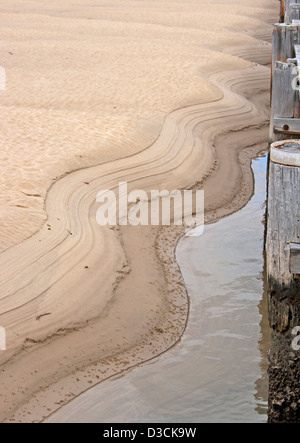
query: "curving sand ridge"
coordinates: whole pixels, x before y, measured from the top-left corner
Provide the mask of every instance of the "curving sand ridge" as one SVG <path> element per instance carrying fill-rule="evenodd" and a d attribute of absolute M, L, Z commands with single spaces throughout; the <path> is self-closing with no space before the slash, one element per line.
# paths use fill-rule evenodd
<path fill-rule="evenodd" d="M 170 299 L 166 291 L 166 286 L 161 270 L 148 269 L 146 262 L 142 277 L 135 275 L 133 283 L 139 287 L 132 291 L 124 276 L 131 270 L 125 253 L 136 254 L 138 246 L 150 253 L 156 233 L 146 228 L 121 228 L 131 230 L 130 243 L 125 232 L 124 239 L 128 245 L 124 253 L 119 238 L 120 233 L 113 230 L 101 228 L 95 222 L 95 196 L 99 189 L 112 188 L 122 177 L 127 177 L 133 187 L 146 189 L 162 182 L 170 188 L 179 183 L 183 187 L 202 179 L 214 162 L 213 150 L 210 142 L 226 129 L 242 129 L 249 118 L 249 127 L 261 126 L 266 120 L 266 115 L 262 113 L 250 102 L 224 88 L 224 98 L 216 103 L 188 108 L 174 112 L 166 121 L 160 139 L 144 153 L 131 158 L 130 167 L 126 171 L 127 160 L 94 168 L 73 173 L 56 183 L 48 194 L 47 204 L 49 232 L 47 227 L 27 241 L 1 255 L 2 276 L 9 276 L 9 280 L 1 281 L 2 324 L 7 328 L 9 348 L 3 360 L 10 359 L 4 367 L 7 377 L 17 379 L 20 399 L 24 400 L 23 389 L 28 386 L 28 393 L 33 387 L 28 382 L 36 386 L 37 377 L 41 379 L 39 385 L 45 387 L 45 381 L 55 381 L 64 375 L 87 366 L 88 359 L 95 363 L 121 353 L 118 366 L 111 368 L 112 373 L 152 357 L 170 347 L 183 334 L 186 318 L 186 301 L 184 289 L 180 286 L 174 292 L 174 280 Z M 266 71 L 260 68 L 250 68 L 240 72 L 240 79 L 235 71 L 226 74 L 223 83 L 230 87 L 241 82 L 240 86 L 259 88 L 266 79 Z M 227 197 L 230 204 L 240 181 L 240 172 L 237 166 L 229 170 L 232 188 Z M 185 169 L 192 171 L 191 164 L 198 164 L 193 177 L 184 177 Z M 92 378 L 105 375 L 105 369 L 99 365 Z M 10 394 L 11 386 L 5 382 L 2 397 Z M 194 135 L 199 128 L 205 136 L 204 142 Z M 173 329 L 163 327 L 169 320 L 172 324 Z M 164 178 L 167 173 L 171 175 L 167 184 Z M 125 282 L 115 286 L 122 276 Z M 172 178 L 172 174 L 176 169 L 179 173 Z M 142 260 L 142 254 L 138 254 L 138 261 Z M 157 328 L 165 332 L 162 337 Z M 226 196 L 222 195 L 223 208 Z M 129 327 L 134 318 L 134 328 Z M 153 287 L 154 280 L 158 281 L 157 286 Z M 128 308 L 128 304 L 133 307 L 135 312 Z M 33 370 L 38 367 L 38 376 Z M 75 384 L 71 390 L 77 392 Z M 117 288 L 112 294 L 111 287 Z M 155 253 L 151 259 L 155 263 Z"/>
<path fill-rule="evenodd" d="M 99 227 L 96 222 L 96 194 L 103 189 L 115 189 L 120 181 L 128 181 L 130 189 L 183 189 L 196 185 L 206 191 L 206 218 L 210 221 L 234 211 L 246 203 L 253 188 L 248 159 L 261 148 L 256 146 L 267 138 L 269 69 L 223 54 L 222 67 L 207 63 L 201 74 L 207 83 L 213 85 L 213 100 L 180 108 L 167 115 L 157 138 L 150 146 L 137 153 L 69 174 L 54 183 L 48 193 L 46 203 L 47 221 L 41 230 L 25 241 L 0 254 L 1 322 L 7 333 L 7 351 L 0 354 L 2 390 L 0 420 L 29 421 L 40 420 L 72 398 L 99 381 L 149 359 L 170 348 L 179 340 L 185 328 L 188 310 L 186 292 L 174 259 L 174 245 L 181 234 L 180 229 L 130 228 L 111 229 Z M 265 57 L 269 56 L 269 45 L 255 44 L 252 48 L 252 53 L 265 51 Z M 253 146 L 247 153 L 240 153 L 240 147 Z M 241 54 L 248 51 L 241 47 Z"/>
<path fill-rule="evenodd" d="M 268 16 L 274 7 L 274 0 L 269 0 L 262 7 L 261 0 L 253 0 L 242 6 L 236 0 L 209 2 L 202 0 L 167 1 L 105 0 L 90 3 L 86 0 L 54 0 L 50 3 L 40 0 L 2 0 L 0 11 L 0 38 L 2 42 L 0 58 L 0 65 L 5 68 L 7 76 L 7 91 L 1 91 L 0 108 L 0 154 L 0 252 L 5 250 L 36 232 L 43 224 L 47 216 L 43 206 L 47 191 L 55 181 L 66 173 L 82 168 L 130 156 L 148 147 L 158 136 L 166 116 L 175 109 L 218 99 L 218 91 L 198 73 L 210 63 L 226 68 L 231 62 L 220 51 L 232 46 L 237 50 L 243 46 L 258 46 L 259 53 L 264 53 L 263 43 L 252 38 L 249 31 L 263 27 L 259 19 L 261 15 Z"/>

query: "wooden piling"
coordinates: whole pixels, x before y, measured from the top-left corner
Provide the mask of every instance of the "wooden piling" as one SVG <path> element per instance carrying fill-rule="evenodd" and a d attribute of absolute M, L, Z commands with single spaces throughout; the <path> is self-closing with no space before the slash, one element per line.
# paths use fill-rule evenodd
<path fill-rule="evenodd" d="M 274 26 L 273 39 L 272 70 L 271 93 L 271 106 L 270 143 L 282 140 L 300 137 L 300 62 L 300 25 L 294 25 L 278 24 Z"/>
<path fill-rule="evenodd" d="M 285 17 L 284 22 L 287 24 L 291 24 L 296 20 L 300 20 L 300 0 L 286 0 L 284 1 L 285 5 L 284 16 Z"/>
<path fill-rule="evenodd" d="M 272 332 L 269 356 L 269 405 L 268 418 L 270 423 L 300 423 L 300 356 L 299 347 L 295 345 L 295 332 L 300 328 L 300 97 L 300 0 L 281 0 L 280 24 L 275 24 L 273 36 L 271 95 L 270 153 L 268 179 L 268 199 L 266 237 L 266 265 L 268 277 L 268 299 L 269 320 Z"/>
<path fill-rule="evenodd" d="M 294 22 L 298 20 L 300 20 L 300 0 L 280 0 L 281 4 L 280 11 L 280 23 L 292 24 Z"/>
<path fill-rule="evenodd" d="M 274 69 L 276 62 L 280 61 L 286 63 L 290 59 L 295 58 L 295 45 L 300 45 L 300 25 L 296 24 L 288 24 L 275 24 L 273 34 L 272 59 L 272 68 Z"/>
<path fill-rule="evenodd" d="M 298 113 L 299 103 L 299 91 L 295 88 L 296 84 L 297 70 L 295 65 L 291 63 L 276 62 L 273 75 L 272 90 L 272 104 L 271 111 L 270 134 L 270 143 L 291 138 L 295 138 L 295 136 L 300 136 L 300 119 L 296 118 Z"/>
<path fill-rule="evenodd" d="M 272 331 L 269 372 L 270 387 L 269 392 L 269 422 L 276 423 L 300 422 L 300 353 L 293 350 L 293 329 L 300 325 L 300 169 L 300 140 L 289 140 L 272 144 L 270 154 L 267 229 L 266 250 L 269 302 L 269 318 Z"/>

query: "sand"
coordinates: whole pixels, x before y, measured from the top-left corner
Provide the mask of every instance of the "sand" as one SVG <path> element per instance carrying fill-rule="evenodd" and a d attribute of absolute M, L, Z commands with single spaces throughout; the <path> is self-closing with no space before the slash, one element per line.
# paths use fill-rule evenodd
<path fill-rule="evenodd" d="M 7 332 L 7 350 L 0 353 L 1 386 L 0 420 L 20 422 L 40 421 L 82 392 L 105 379 L 152 358 L 174 346 L 185 331 L 189 307 L 184 283 L 174 257 L 174 248 L 182 232 L 180 228 L 123 227 L 103 228 L 96 223 L 96 194 L 103 189 L 116 189 L 120 181 L 128 181 L 130 189 L 180 189 L 196 187 L 205 190 L 206 222 L 212 221 L 231 213 L 246 204 L 253 191 L 253 179 L 249 160 L 267 145 L 269 112 L 268 108 L 272 25 L 278 18 L 278 3 L 274 0 L 251 0 L 241 7 L 238 0 L 205 2 L 201 1 L 102 1 L 89 4 L 85 0 L 59 2 L 4 0 L 0 8 L 1 64 L 6 69 L 7 91 L 1 91 L 0 223 L 1 227 L 0 324 Z"/>

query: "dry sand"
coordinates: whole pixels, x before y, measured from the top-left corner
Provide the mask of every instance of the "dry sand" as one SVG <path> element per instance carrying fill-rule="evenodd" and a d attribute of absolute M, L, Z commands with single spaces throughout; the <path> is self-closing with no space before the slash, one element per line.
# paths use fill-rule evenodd
<path fill-rule="evenodd" d="M 106 378 L 152 358 L 173 346 L 184 333 L 189 308 L 183 282 L 174 258 L 174 248 L 182 231 L 178 228 L 160 229 L 140 227 L 102 228 L 96 224 L 96 194 L 103 189 L 115 189 L 120 181 L 128 181 L 130 189 L 178 189 L 196 187 L 206 190 L 206 222 L 214 220 L 235 211 L 247 202 L 253 190 L 250 159 L 267 145 L 269 68 L 272 25 L 278 17 L 278 2 L 274 0 L 250 0 L 242 7 L 238 1 L 129 1 L 123 0 L 94 2 L 3 0 L 0 9 L 1 64 L 6 69 L 7 91 L 1 93 L 0 223 L 1 227 L 0 323 L 7 331 L 7 351 L 0 353 L 1 374 L 0 421 L 38 422 L 80 393 Z"/>

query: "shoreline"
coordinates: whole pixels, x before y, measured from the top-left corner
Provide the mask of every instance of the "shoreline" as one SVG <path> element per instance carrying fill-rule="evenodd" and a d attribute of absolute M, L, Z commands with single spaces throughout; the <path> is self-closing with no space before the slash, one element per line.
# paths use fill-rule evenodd
<path fill-rule="evenodd" d="M 121 354 L 114 355 L 111 360 L 107 358 L 96 367 L 92 368 L 93 372 L 97 374 L 97 370 L 103 372 L 103 364 L 106 368 L 101 381 L 108 378 L 121 373 L 146 361 L 148 361 L 176 345 L 180 340 L 186 326 L 188 305 L 186 303 L 186 291 L 182 285 L 182 291 L 179 297 L 179 307 L 183 309 L 180 313 L 179 318 L 167 309 L 164 314 L 171 314 L 171 321 L 174 322 L 174 317 L 181 322 L 180 327 L 176 332 L 177 337 L 175 341 L 172 333 L 169 338 L 170 342 L 166 343 L 165 333 L 162 341 L 162 335 L 160 331 L 164 329 L 164 323 L 170 321 L 167 317 L 163 319 L 156 320 L 158 325 L 158 329 L 155 340 L 153 331 L 151 331 L 146 354 L 148 353 L 148 358 L 145 358 L 145 349 L 146 343 L 143 344 L 144 349 L 140 349 L 140 355 L 136 358 L 139 351 L 135 349 L 132 355 L 129 357 L 130 351 L 125 351 L 124 357 L 126 358 L 124 368 L 120 369 Z M 247 203 L 251 195 L 253 188 L 253 178 L 250 164 L 252 159 L 258 152 L 262 151 L 266 147 L 254 145 L 246 154 L 246 158 L 235 164 L 235 168 L 239 169 L 244 162 L 242 177 L 246 179 L 246 187 L 250 192 L 248 196 L 243 192 L 243 188 L 239 186 L 240 192 L 235 203 L 229 197 L 229 204 L 227 209 L 222 206 L 219 209 L 218 215 L 216 217 L 216 209 L 211 208 L 209 212 L 210 216 L 209 219 L 206 212 L 206 222 L 218 219 L 233 212 Z M 59 381 L 55 384 L 51 384 L 50 394 L 45 388 L 35 396 L 31 401 L 26 403 L 24 408 L 19 408 L 12 421 L 22 421 L 22 416 L 26 413 L 30 412 L 31 417 L 37 409 L 41 414 L 41 402 L 45 400 L 45 408 L 50 409 L 52 400 L 56 402 L 61 396 L 61 387 L 63 386 L 66 393 L 70 395 L 70 390 L 74 391 L 74 384 L 78 378 L 78 371 L 70 376 Z M 166 235 L 159 247 L 159 253 L 163 248 L 164 273 L 170 266 L 170 260 L 174 255 L 175 247 L 181 235 L 180 230 L 172 229 L 173 239 L 170 235 L 170 229 L 165 229 Z M 241 133 L 229 132 L 228 137 L 230 144 L 236 137 L 236 143 L 240 143 Z M 178 281 L 182 283 L 182 277 L 176 262 L 173 260 L 172 265 L 177 273 L 177 279 L 175 279 L 175 287 Z M 171 297 L 171 302 L 174 303 L 174 292 L 170 289 L 167 294 Z M 253 128 L 252 131 L 259 138 L 263 139 L 265 135 L 258 135 L 258 129 Z M 136 228 L 134 228 L 134 236 L 139 243 L 139 237 L 136 233 Z M 250 136 L 249 132 L 244 131 L 245 140 Z M 83 386 L 79 387 L 79 394 L 86 390 Z M 214 179 L 221 185 L 217 174 Z M 211 173 L 206 180 L 212 180 Z M 154 350 L 152 341 L 157 343 Z M 34 416 L 34 421 L 39 421 L 41 420 Z M 167 248 L 169 255 L 164 254 Z M 265 133 L 266 128 L 262 128 L 262 132 Z M 123 279 L 121 279 L 118 285 L 122 284 Z M 58 398 L 52 392 L 56 391 Z M 156 237 L 152 237 L 152 241 L 155 241 Z M 131 356 L 132 363 L 128 361 Z M 243 158 L 244 151 L 240 154 Z M 234 183 L 231 182 L 234 191 Z M 83 372 L 79 372 L 82 378 Z M 93 384 L 99 384 L 97 383 L 96 379 Z M 64 400 L 63 405 L 68 401 Z M 235 149 L 239 150 L 239 145 Z M 91 368 L 86 371 L 89 373 Z M 93 377 L 89 375 L 90 380 Z M 47 418 L 44 415 L 42 419 Z M 128 244 L 132 244 L 132 240 Z M 110 370 L 106 370 L 111 366 Z"/>
<path fill-rule="evenodd" d="M 146 416 L 148 422 L 183 422 L 187 416 L 185 411 L 193 404 L 188 416 L 190 422 L 199 423 L 222 421 L 246 422 L 266 421 L 261 419 L 261 413 L 266 419 L 267 388 L 259 377 L 266 375 L 267 363 L 263 368 L 258 355 L 267 360 L 267 350 L 262 348 L 262 340 L 268 340 L 260 338 L 258 347 L 254 336 L 270 332 L 267 326 L 264 330 L 260 321 L 267 314 L 265 297 L 263 302 L 260 298 L 263 288 L 263 281 L 257 277 L 263 266 L 262 257 L 259 253 L 261 238 L 257 231 L 261 234 L 263 230 L 261 222 L 264 210 L 262 206 L 263 198 L 257 191 L 265 187 L 265 174 L 257 169 L 257 165 L 265 164 L 267 156 L 263 154 L 251 162 L 255 177 L 255 194 L 244 208 L 233 214 L 207 226 L 203 237 L 182 238 L 176 249 L 176 256 L 189 290 L 190 304 L 189 320 L 181 341 L 176 347 L 153 360 L 107 381 L 102 382 L 73 400 L 48 418 L 44 423 L 75 423 L 79 421 L 86 423 L 98 422 L 103 423 L 139 423 L 144 421 Z M 228 285 L 229 278 L 235 283 L 243 273 L 246 283 L 241 302 L 239 290 Z M 218 271 L 215 276 L 211 275 L 211 266 L 214 262 Z M 224 243 L 220 249 L 220 233 L 225 234 Z M 235 394 L 228 392 L 228 384 L 235 387 Z M 223 263 L 228 252 L 231 258 L 230 263 Z M 245 229 L 250 231 L 251 238 L 244 238 Z M 252 389 L 255 381 L 256 389 L 255 400 Z M 227 305 L 231 302 L 233 308 L 232 315 Z M 238 334 L 245 327 L 248 333 L 242 332 L 243 338 Z M 218 343 L 214 343 L 214 336 L 218 334 Z M 224 307 L 224 316 L 217 315 Z M 220 396 L 224 396 L 222 401 L 214 401 Z M 239 244 L 244 242 L 246 247 L 239 248 Z M 246 345 L 239 348 L 241 339 Z M 249 270 L 249 256 L 253 261 Z M 254 239 L 256 253 L 252 249 Z M 236 251 L 241 262 L 231 248 Z M 228 283 L 223 288 L 222 281 Z M 238 269 L 236 274 L 233 263 Z M 249 286 L 249 279 L 253 282 Z"/>
<path fill-rule="evenodd" d="M 257 157 L 261 153 L 266 151 L 266 143 L 262 143 L 251 146 L 247 146 L 242 149 L 239 156 L 244 158 L 239 164 L 240 168 L 244 162 L 249 162 L 249 169 L 245 167 L 243 172 L 246 173 L 243 178 L 250 194 L 248 196 L 240 191 L 235 199 L 235 203 L 230 202 L 230 206 L 227 210 L 223 207 L 219 208 L 218 217 L 214 211 L 206 215 L 206 223 L 214 223 L 223 218 L 227 217 L 246 206 L 253 195 L 254 186 L 251 164 L 252 160 Z M 172 267 L 173 272 L 171 275 L 177 274 L 177 283 L 185 284 L 180 269 L 176 259 L 176 248 L 181 239 L 184 234 L 184 230 L 180 227 L 172 228 L 161 228 L 156 238 L 155 246 L 158 251 L 158 258 L 162 266 L 165 270 L 167 280 L 170 276 L 170 268 Z M 181 334 L 176 341 L 168 348 L 148 359 L 127 368 L 102 380 L 94 386 L 88 388 L 80 394 L 64 404 L 54 411 L 43 421 L 47 422 L 57 412 L 67 404 L 72 403 L 72 400 L 78 398 L 81 394 L 91 390 L 104 381 L 118 377 L 125 373 L 129 372 L 133 369 L 155 360 L 163 354 L 176 347 L 180 343 L 188 322 L 188 313 L 190 309 L 190 300 L 184 285 L 183 290 L 186 295 L 187 307 L 187 315 L 185 324 Z M 243 205 L 240 204 L 243 199 Z M 171 287 L 169 293 L 171 295 Z"/>
<path fill-rule="evenodd" d="M 6 410 L 1 412 L 1 420 L 17 422 L 28 421 L 42 421 L 54 411 L 94 385 L 152 359 L 176 345 L 184 332 L 188 314 L 187 293 L 175 257 L 175 247 L 181 234 L 180 229 L 165 229 L 157 238 L 157 229 L 128 228 L 119 230 L 106 229 L 96 238 L 95 206 L 93 200 L 95 192 L 108 183 L 114 188 L 118 179 L 117 169 L 123 173 L 126 159 L 115 161 L 113 174 L 110 163 L 74 172 L 55 183 L 48 195 L 47 205 L 48 223 L 55 234 L 57 245 L 54 249 L 46 224 L 37 234 L 1 255 L 1 264 L 5 269 L 4 275 L 18 275 L 16 295 L 4 300 L 9 336 L 14 346 L 8 361 L 2 364 L 2 378 L 5 388 L 1 395 Z M 251 66 L 212 75 L 224 97 L 217 101 L 179 109 L 168 116 L 159 138 L 151 147 L 132 157 L 133 163 L 126 167 L 131 187 L 148 189 L 157 182 L 170 189 L 175 182 L 177 188 L 196 183 L 206 190 L 206 224 L 228 215 L 247 203 L 253 191 L 253 178 L 250 164 L 252 158 L 265 149 L 268 117 L 260 101 L 266 102 L 259 92 L 268 90 L 266 68 Z M 41 279 L 46 286 L 32 300 L 32 271 L 39 262 L 39 273 L 36 284 L 41 285 Z M 93 289 L 89 301 L 73 295 L 78 287 L 78 281 L 82 293 L 86 293 L 85 283 Z M 250 89 L 259 109 L 241 95 L 244 88 Z M 97 264 L 105 256 L 110 258 L 104 267 L 100 281 Z M 82 214 L 89 214 L 90 225 L 85 233 L 81 228 L 84 224 Z M 12 378 L 16 384 L 14 390 L 16 399 L 12 400 L 9 385 Z M 26 257 L 24 252 L 41 243 L 42 247 Z M 60 298 L 65 292 L 65 279 L 68 274 L 68 300 Z M 137 305 L 139 309 L 133 314 L 126 306 L 129 302 Z M 78 254 L 77 263 L 70 265 L 69 257 Z M 240 150 L 252 136 L 252 147 Z M 97 292 L 100 288 L 104 296 L 100 306 Z M 11 325 L 18 327 L 19 337 L 13 335 Z M 170 151 L 166 146 L 163 157 L 161 147 L 169 140 Z M 89 263 L 89 282 L 83 265 Z M 34 332 L 31 325 L 33 311 L 36 316 Z M 136 324 L 134 330 L 128 328 L 134 317 Z M 148 294 L 151 287 L 151 297 L 145 296 L 142 303 L 140 294 Z M 69 207 L 72 211 L 72 219 L 64 210 Z M 70 310 L 74 313 L 74 320 L 69 322 Z M 141 280 L 141 269 L 148 271 Z M 144 264 L 139 259 L 147 254 Z M 186 179 L 186 171 L 191 171 L 190 177 Z M 177 134 L 178 146 L 172 135 Z M 40 386 L 35 393 L 37 378 Z M 20 290 L 23 303 L 20 310 Z M 192 167 L 196 160 L 199 168 Z M 61 259 L 58 270 L 57 257 Z M 72 280 L 76 274 L 76 286 Z"/>

